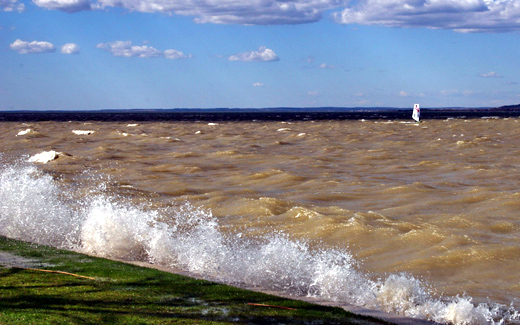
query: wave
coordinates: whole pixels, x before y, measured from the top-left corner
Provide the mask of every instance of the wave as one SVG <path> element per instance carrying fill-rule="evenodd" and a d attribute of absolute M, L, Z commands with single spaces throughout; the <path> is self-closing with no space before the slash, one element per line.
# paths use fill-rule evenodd
<path fill-rule="evenodd" d="M 91 189 L 85 183 L 74 186 L 41 171 L 33 165 L 20 161 L 0 167 L 0 235 L 35 243 L 48 245 L 103 257 L 143 261 L 176 268 L 218 279 L 222 282 L 232 284 L 242 283 L 285 292 L 297 296 L 311 296 L 326 300 L 351 304 L 417 318 L 448 324 L 487 324 L 520 323 L 520 313 L 512 307 L 493 303 L 473 305 L 471 297 L 463 296 L 439 298 L 434 296 L 433 291 L 424 282 L 408 274 L 391 274 L 381 279 L 372 279 L 352 256 L 348 250 L 336 249 L 312 249 L 308 242 L 293 239 L 280 232 L 257 238 L 248 238 L 239 233 L 227 234 L 220 230 L 217 220 L 208 210 L 192 206 L 189 202 L 174 206 L 159 208 L 143 204 L 137 205 L 121 196 L 109 193 L 102 185 Z"/>

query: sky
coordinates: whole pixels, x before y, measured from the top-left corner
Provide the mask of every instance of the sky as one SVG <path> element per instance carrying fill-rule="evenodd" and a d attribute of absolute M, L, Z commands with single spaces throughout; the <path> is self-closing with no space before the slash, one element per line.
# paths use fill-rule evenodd
<path fill-rule="evenodd" d="M 520 103 L 520 0 L 45 0 L 0 0 L 0 110 L 91 110 L 108 109 L 189 108 L 334 107 L 412 107 L 415 102 L 423 107 L 493 107 Z"/>

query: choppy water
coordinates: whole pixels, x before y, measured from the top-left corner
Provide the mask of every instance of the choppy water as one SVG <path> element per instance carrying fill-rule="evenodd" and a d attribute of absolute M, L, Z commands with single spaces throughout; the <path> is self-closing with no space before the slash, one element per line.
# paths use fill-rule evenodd
<path fill-rule="evenodd" d="M 158 263 L 217 277 L 226 283 L 243 282 L 284 291 L 297 295 L 309 295 L 446 323 L 481 324 L 497 322 L 518 323 L 520 318 L 516 311 L 520 294 L 520 148 L 520 118 L 495 118 L 430 120 L 420 124 L 396 120 L 295 121 L 175 122 L 0 122 L 0 135 L 0 234 L 7 236 L 103 256 Z M 46 163 L 38 162 L 38 154 L 56 150 L 58 158 Z"/>

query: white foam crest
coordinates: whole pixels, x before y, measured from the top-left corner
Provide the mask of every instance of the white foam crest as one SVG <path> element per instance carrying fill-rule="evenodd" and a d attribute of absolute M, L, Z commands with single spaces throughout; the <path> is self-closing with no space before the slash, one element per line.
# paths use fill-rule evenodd
<path fill-rule="evenodd" d="M 90 203 L 85 211 L 85 218 L 82 225 L 81 238 L 82 245 L 81 250 L 82 252 L 103 257 L 114 257 L 131 260 L 144 259 L 148 256 L 146 250 L 148 244 L 155 234 L 154 229 L 154 225 L 158 215 L 156 211 L 145 212 L 139 209 L 121 205 L 106 197 L 98 196 Z"/>
<path fill-rule="evenodd" d="M 29 162 L 44 163 L 44 164 L 56 159 L 59 157 L 60 153 L 53 150 L 49 151 L 45 151 L 30 157 L 28 160 Z"/>
<path fill-rule="evenodd" d="M 149 253 L 152 261 L 170 260 L 170 266 L 179 267 L 195 273 L 217 275 L 219 267 L 225 263 L 226 257 L 230 255 L 221 233 L 216 226 L 218 226 L 211 213 L 202 209 L 197 209 L 187 203 L 171 216 L 175 222 L 175 232 L 171 233 L 167 236 L 162 236 L 163 244 L 155 240 L 154 245 L 150 245 Z"/>
<path fill-rule="evenodd" d="M 312 250 L 307 243 L 292 239 L 282 234 L 272 234 L 265 238 L 245 239 L 238 235 L 226 235 L 220 230 L 217 222 L 210 212 L 187 203 L 179 207 L 152 210 L 142 206 L 136 206 L 120 197 L 103 194 L 94 194 L 77 202 L 68 192 L 72 188 L 65 188 L 50 176 L 40 172 L 33 166 L 20 165 L 0 168 L 0 234 L 9 237 L 76 250 L 100 256 L 133 260 L 137 259 L 183 269 L 205 275 L 211 275 L 221 281 L 229 283 L 241 282 L 298 295 L 304 295 L 367 307 L 448 324 L 487 324 L 520 323 L 519 311 L 496 304 L 482 304 L 475 306 L 469 297 L 435 298 L 421 280 L 405 274 L 392 274 L 381 280 L 372 280 L 369 274 L 361 270 L 347 250 Z"/>
<path fill-rule="evenodd" d="M 377 289 L 377 282 L 370 280 L 366 275 L 362 273 L 355 267 L 357 264 L 350 254 L 339 251 L 327 251 L 321 253 L 317 258 L 317 264 L 315 269 L 313 282 L 311 285 L 311 292 L 315 291 L 314 295 L 335 301 L 339 301 L 348 302 L 355 305 L 370 307 L 377 307 L 376 295 L 374 293 Z"/>
<path fill-rule="evenodd" d="M 17 136 L 21 136 L 29 134 L 32 132 L 32 129 L 28 128 L 29 129 L 23 130 L 18 132 Z"/>
<path fill-rule="evenodd" d="M 249 246 L 241 249 L 245 250 L 238 255 L 242 257 L 240 261 L 235 261 L 235 270 L 240 269 L 245 270 L 242 280 L 247 283 L 251 283 L 257 285 L 270 289 L 281 290 L 297 295 L 305 295 L 309 294 L 309 287 L 312 282 L 313 270 L 314 262 L 309 252 L 307 245 L 296 241 L 291 240 L 282 235 L 272 235 L 267 242 Z"/>
<path fill-rule="evenodd" d="M 411 316 L 416 316 L 414 311 L 417 306 L 425 306 L 429 299 L 429 295 L 426 289 L 419 280 L 404 274 L 399 275 L 390 275 L 380 286 L 376 294 L 378 302 L 381 307 L 385 311 L 397 314 L 403 314 L 407 313 Z"/>
<path fill-rule="evenodd" d="M 409 317 L 425 319 L 431 320 L 439 323 L 463 325 L 506 324 L 516 324 L 520 323 L 520 318 L 517 310 L 512 307 L 508 308 L 504 305 L 493 303 L 488 304 L 484 303 L 475 306 L 472 302 L 472 297 L 459 296 L 442 299 L 433 297 L 428 289 L 425 287 L 423 282 L 409 275 L 403 274 L 392 274 L 383 281 L 376 293 L 378 304 L 380 309 L 386 312 L 400 314 Z"/>
<path fill-rule="evenodd" d="M 91 135 L 95 133 L 95 131 L 91 130 L 72 130 L 72 134 L 73 133 L 77 135 Z"/>

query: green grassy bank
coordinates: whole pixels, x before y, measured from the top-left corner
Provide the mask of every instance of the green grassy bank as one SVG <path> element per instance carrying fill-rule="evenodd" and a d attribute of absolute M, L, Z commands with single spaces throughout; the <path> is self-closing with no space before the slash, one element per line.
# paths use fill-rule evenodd
<path fill-rule="evenodd" d="M 352 314 L 340 308 L 325 307 L 295 300 L 290 300 L 160 271 L 56 249 L 9 239 L 0 236 L 0 278 L 0 324 L 213 324 L 243 323 L 252 324 L 386 324 L 376 319 Z M 44 272 L 42 269 L 71 273 L 71 274 Z"/>

